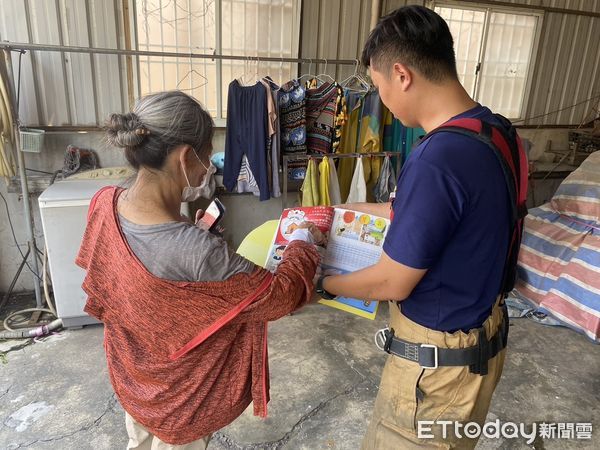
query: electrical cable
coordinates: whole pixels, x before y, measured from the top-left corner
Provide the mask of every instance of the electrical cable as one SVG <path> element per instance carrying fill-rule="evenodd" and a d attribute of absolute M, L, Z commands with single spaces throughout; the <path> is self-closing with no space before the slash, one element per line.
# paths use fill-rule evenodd
<path fill-rule="evenodd" d="M 0 339 L 33 338 L 46 335 L 63 326 L 62 321 L 57 315 L 56 310 L 50 298 L 48 284 L 47 261 L 47 250 L 45 247 L 43 254 L 38 248 L 34 248 L 33 258 L 39 258 L 42 265 L 43 275 L 43 279 L 32 269 L 27 260 L 27 256 L 31 253 L 31 249 L 24 255 L 17 240 L 9 209 L 8 203 L 5 197 L 0 193 L 6 209 L 8 220 L 13 238 L 16 246 L 23 259 L 28 268 L 43 285 L 45 298 L 48 308 L 29 308 L 11 313 L 4 319 L 3 324 L 6 331 L 0 331 Z M 37 327 L 14 330 L 9 324 L 12 318 L 21 315 L 31 312 L 39 312 L 53 314 L 57 319 L 48 324 Z M 18 113 L 20 100 L 22 56 L 24 52 L 20 52 L 19 61 L 16 114 L 17 113 L 16 123 L 19 125 Z M 26 168 L 26 170 L 43 173 L 47 172 Z M 28 322 L 28 320 L 19 322 L 17 326 Z"/>
<path fill-rule="evenodd" d="M 11 218 L 10 212 L 7 201 L 3 194 L 0 192 L 0 198 L 3 200 L 7 214 L 7 216 L 12 235 L 17 249 L 24 260 L 27 259 L 23 253 L 17 240 L 13 224 Z M 41 282 L 42 278 L 32 269 L 28 262 L 26 262 L 26 265 L 33 275 Z"/>
<path fill-rule="evenodd" d="M 36 169 L 26 168 L 27 172 L 28 171 L 39 173 L 50 175 L 53 175 L 53 173 L 51 172 L 44 171 Z"/>
<path fill-rule="evenodd" d="M 575 107 L 588 102 L 596 99 L 600 99 L 600 94 L 591 97 L 587 99 L 566 107 L 546 113 L 538 115 L 517 120 L 513 121 L 513 125 L 516 124 L 527 121 L 545 117 L 555 113 L 561 112 Z"/>
<path fill-rule="evenodd" d="M 40 311 L 41 312 L 46 312 L 54 315 L 53 311 L 49 309 L 45 308 L 28 308 L 23 310 L 22 310 L 11 313 L 4 319 L 3 324 L 5 330 L 10 331 L 17 331 L 17 329 L 12 328 L 9 324 L 10 319 L 15 316 L 21 315 L 25 313 L 32 312 Z"/>
<path fill-rule="evenodd" d="M 0 331 L 0 339 L 6 339 L 33 338 L 35 342 L 37 338 L 51 334 L 55 334 L 54 331 L 63 326 L 62 319 L 56 319 L 51 322 L 47 324 L 32 328 L 21 329 L 15 330 L 8 330 Z"/>
<path fill-rule="evenodd" d="M 58 317 L 56 310 L 51 299 L 48 284 L 48 260 L 47 249 L 45 246 L 41 260 L 42 264 L 43 276 L 40 280 L 43 284 L 45 300 L 48 308 L 29 308 L 22 310 L 16 311 L 10 314 L 5 318 L 3 323 L 4 329 L 11 333 L 4 333 L 0 332 L 0 339 L 17 338 L 27 338 L 33 335 L 40 336 L 60 327 L 62 323 Z M 30 329 L 23 330 L 19 329 L 13 329 L 9 324 L 11 318 L 30 312 L 35 312 L 37 311 L 49 313 L 55 317 L 61 322 L 53 321 L 50 328 L 46 326 Z M 10 215 L 7 202 L 3 195 L 0 192 L 0 196 L 4 202 L 11 231 L 17 247 L 23 258 L 23 260 L 30 270 L 39 280 L 39 275 L 35 274 L 27 262 L 27 258 L 22 252 L 17 241 Z M 12 325 L 17 327 L 29 321 L 27 320 Z M 41 253 L 37 247 L 35 253 Z"/>
<path fill-rule="evenodd" d="M 49 290 L 48 285 L 48 261 L 47 246 L 44 247 L 42 267 L 43 273 L 43 283 L 44 293 L 46 301 L 48 307 L 52 312 L 54 316 L 58 318 L 56 310 L 50 298 Z"/>
<path fill-rule="evenodd" d="M 43 269 L 43 285 L 45 298 L 48 308 L 29 308 L 11 313 L 4 319 L 3 324 L 5 331 L 16 333 L 7 333 L 0 332 L 0 339 L 19 338 L 25 338 L 33 336 L 41 336 L 50 332 L 62 326 L 62 322 L 58 315 L 50 297 L 48 282 L 48 274 L 47 265 L 48 261 L 46 248 L 44 248 L 42 263 Z M 37 312 L 37 311 L 51 314 L 58 319 L 54 321 L 48 326 L 44 326 L 35 328 L 20 329 L 19 326 L 29 322 L 25 320 L 11 326 L 10 321 L 13 317 L 21 315 L 30 312 Z M 12 328 L 14 326 L 17 328 Z"/>

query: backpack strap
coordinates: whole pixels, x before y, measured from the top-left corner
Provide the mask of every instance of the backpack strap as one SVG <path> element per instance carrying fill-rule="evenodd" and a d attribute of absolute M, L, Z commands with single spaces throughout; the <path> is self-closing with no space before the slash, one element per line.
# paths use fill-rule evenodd
<path fill-rule="evenodd" d="M 527 213 L 526 201 L 527 197 L 528 171 L 527 158 L 520 139 L 510 121 L 499 115 L 495 115 L 497 119 L 503 126 L 502 128 L 494 126 L 478 119 L 470 118 L 455 119 L 445 123 L 428 133 L 421 142 L 440 132 L 453 132 L 474 138 L 491 148 L 501 166 L 510 198 L 511 210 L 511 238 L 503 275 L 502 293 L 509 293 L 514 286 L 518 253 L 523 229 L 523 221 Z"/>

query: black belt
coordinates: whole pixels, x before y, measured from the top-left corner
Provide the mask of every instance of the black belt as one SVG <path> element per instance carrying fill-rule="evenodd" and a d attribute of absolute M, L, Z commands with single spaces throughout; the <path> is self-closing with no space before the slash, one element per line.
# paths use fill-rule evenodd
<path fill-rule="evenodd" d="M 493 336 L 488 341 L 484 327 L 478 328 L 478 345 L 460 349 L 441 348 L 431 344 L 416 344 L 394 337 L 394 329 L 386 328 L 379 331 L 376 336 L 376 343 L 379 348 L 393 355 L 418 363 L 422 368 L 435 369 L 441 366 L 469 366 L 471 373 L 486 375 L 488 371 L 488 361 L 497 355 L 500 351 L 506 347 L 508 334 L 508 314 L 506 305 L 502 305 L 503 311 L 503 320 L 501 325 Z"/>

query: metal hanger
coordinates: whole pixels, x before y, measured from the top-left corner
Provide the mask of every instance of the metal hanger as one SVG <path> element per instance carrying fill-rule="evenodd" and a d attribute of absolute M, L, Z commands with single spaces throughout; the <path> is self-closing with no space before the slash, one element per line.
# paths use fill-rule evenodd
<path fill-rule="evenodd" d="M 256 82 L 260 81 L 259 71 L 260 59 L 257 55 L 256 62 L 255 76 L 255 80 Z"/>
<path fill-rule="evenodd" d="M 368 92 L 372 87 L 371 83 L 364 78 L 358 71 L 359 65 L 359 59 L 355 59 L 356 63 L 354 73 L 345 79 L 339 84 L 346 89 L 353 90 L 359 92 Z M 358 89 L 353 88 L 352 85 L 353 83 L 357 83 L 359 87 Z"/>
<path fill-rule="evenodd" d="M 203 75 L 198 72 L 198 71 L 194 69 L 190 69 L 185 75 L 177 84 L 176 89 L 183 91 L 190 91 L 202 87 L 208 83 L 208 79 Z M 190 78 L 192 74 L 194 74 L 198 76 L 202 79 L 201 83 L 199 85 L 188 88 L 180 88 L 180 86 L 189 76 Z"/>
<path fill-rule="evenodd" d="M 306 73 L 297 78 L 297 81 L 301 83 L 304 77 L 315 78 L 315 75 L 310 72 L 312 72 L 312 68 L 313 60 L 311 59 L 308 60 L 310 61 L 309 66 L 308 73 Z"/>
<path fill-rule="evenodd" d="M 315 78 L 322 83 L 330 82 L 331 83 L 335 83 L 335 79 L 325 72 L 327 72 L 327 65 L 328 63 L 326 58 L 325 60 L 325 65 L 324 72 L 320 74 L 318 74 Z"/>
<path fill-rule="evenodd" d="M 247 78 L 248 75 L 254 75 L 256 78 L 256 73 L 257 71 L 250 73 L 249 68 L 250 57 L 246 57 L 246 59 L 244 65 L 244 71 L 241 76 L 237 79 L 239 83 L 243 86 L 247 86 L 250 82 Z"/>

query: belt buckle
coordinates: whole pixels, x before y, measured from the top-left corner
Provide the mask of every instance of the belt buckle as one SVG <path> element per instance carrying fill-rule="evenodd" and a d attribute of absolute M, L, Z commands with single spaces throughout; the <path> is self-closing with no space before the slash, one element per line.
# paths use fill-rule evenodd
<path fill-rule="evenodd" d="M 387 337 L 385 333 L 390 330 L 389 326 L 376 331 L 374 338 L 376 347 L 380 350 L 385 351 L 385 346 L 387 341 Z"/>
<path fill-rule="evenodd" d="M 423 348 L 430 348 L 434 349 L 434 365 L 432 366 L 426 366 L 421 364 L 421 367 L 425 369 L 437 369 L 438 367 L 438 348 L 436 345 L 430 344 L 421 344 L 420 347 Z"/>

